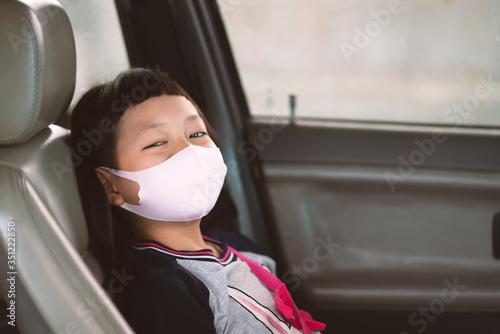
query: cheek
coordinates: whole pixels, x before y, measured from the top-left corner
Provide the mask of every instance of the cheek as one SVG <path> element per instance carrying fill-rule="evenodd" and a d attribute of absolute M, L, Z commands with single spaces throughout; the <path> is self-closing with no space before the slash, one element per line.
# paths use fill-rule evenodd
<path fill-rule="evenodd" d="M 217 147 L 213 140 L 212 139 L 208 137 L 208 139 L 205 145 L 202 145 L 209 148 L 215 148 Z"/>
<path fill-rule="evenodd" d="M 138 195 L 140 188 L 139 184 L 136 182 L 128 179 L 122 178 L 121 177 L 118 186 L 119 192 L 127 203 L 135 205 L 139 205 L 139 195 Z"/>

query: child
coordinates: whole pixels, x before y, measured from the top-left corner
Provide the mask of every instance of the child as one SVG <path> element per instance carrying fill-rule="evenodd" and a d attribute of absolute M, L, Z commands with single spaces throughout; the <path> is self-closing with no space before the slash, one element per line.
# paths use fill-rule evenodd
<path fill-rule="evenodd" d="M 227 244 L 201 234 L 200 222 L 213 208 L 222 188 L 227 170 L 220 152 L 212 139 L 212 130 L 196 104 L 178 84 L 160 71 L 136 68 L 125 71 L 113 81 L 90 89 L 81 99 L 74 109 L 71 122 L 73 149 L 82 152 L 83 143 L 87 143 L 84 159 L 74 167 L 89 232 L 89 247 L 100 263 L 107 280 L 113 270 L 120 272 L 131 270 L 133 279 L 126 283 L 125 294 L 115 298 L 136 333 L 310 333 L 314 330 L 322 330 L 324 325 L 316 322 L 305 312 L 297 310 L 284 285 L 264 267 L 273 268 L 275 264 L 269 257 L 259 254 L 251 243 L 240 235 L 226 240 Z M 230 234 L 219 232 L 217 238 L 224 238 Z M 245 251 L 243 255 L 228 244 Z M 91 150 L 88 144 L 91 135 L 93 139 Z"/>

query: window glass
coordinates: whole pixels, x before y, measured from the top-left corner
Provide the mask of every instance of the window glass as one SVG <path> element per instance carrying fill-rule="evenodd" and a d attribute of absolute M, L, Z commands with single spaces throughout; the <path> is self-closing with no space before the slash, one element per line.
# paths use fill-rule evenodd
<path fill-rule="evenodd" d="M 219 0 L 218 4 L 222 14 L 250 108 L 253 115 L 289 114 L 289 95 L 296 94 L 296 116 L 301 117 L 409 123 L 448 124 L 454 126 L 467 125 L 500 127 L 500 8 L 498 1 L 448 0 L 420 1 L 402 0 L 272 0 Z"/>
<path fill-rule="evenodd" d="M 112 0 L 59 0 L 59 1 L 69 16 L 75 37 L 77 57 L 77 74 L 75 94 L 73 98 L 72 105 L 77 102 L 83 93 L 91 87 L 95 85 L 114 78 L 119 73 L 130 66 L 125 45 L 114 1 Z"/>

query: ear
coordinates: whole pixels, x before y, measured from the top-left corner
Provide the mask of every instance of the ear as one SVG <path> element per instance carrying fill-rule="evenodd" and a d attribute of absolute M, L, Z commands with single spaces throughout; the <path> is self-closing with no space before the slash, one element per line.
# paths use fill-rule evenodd
<path fill-rule="evenodd" d="M 113 205 L 120 206 L 125 202 L 123 197 L 120 193 L 116 184 L 115 180 L 115 176 L 106 170 L 101 168 L 95 168 L 94 170 L 96 174 L 103 186 L 108 198 L 109 203 Z"/>

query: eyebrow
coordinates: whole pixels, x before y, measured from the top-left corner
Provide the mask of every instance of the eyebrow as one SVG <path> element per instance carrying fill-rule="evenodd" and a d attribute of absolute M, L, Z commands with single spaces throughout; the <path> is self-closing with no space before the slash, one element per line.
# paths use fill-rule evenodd
<path fill-rule="evenodd" d="M 157 122 L 156 123 L 152 123 L 148 124 L 143 127 L 142 127 L 137 136 L 139 137 L 140 136 L 145 132 L 149 130 L 161 127 L 165 125 L 165 123 Z"/>
<path fill-rule="evenodd" d="M 149 130 L 159 128 L 165 125 L 165 123 L 159 122 L 154 122 L 156 123 L 152 123 L 148 124 L 141 128 L 138 134 L 138 136 L 140 136 L 145 132 Z M 191 115 L 185 118 L 184 123 L 191 122 L 197 120 L 201 118 L 198 114 L 194 115 Z"/>
<path fill-rule="evenodd" d="M 201 118 L 200 115 L 196 114 L 195 115 L 191 115 L 185 118 L 184 123 L 196 120 Z"/>

